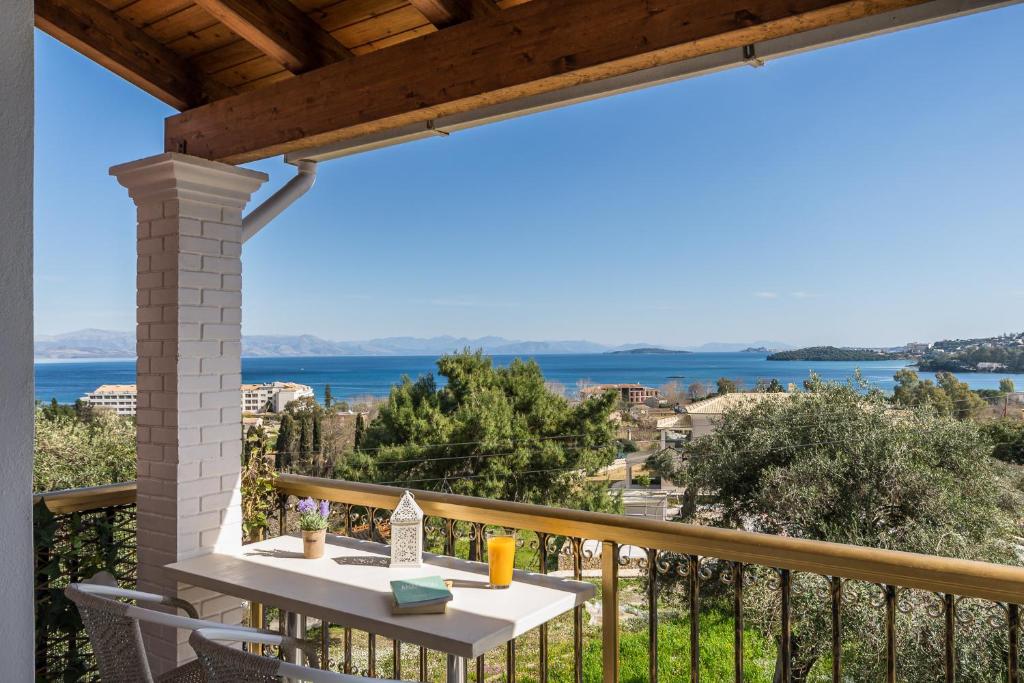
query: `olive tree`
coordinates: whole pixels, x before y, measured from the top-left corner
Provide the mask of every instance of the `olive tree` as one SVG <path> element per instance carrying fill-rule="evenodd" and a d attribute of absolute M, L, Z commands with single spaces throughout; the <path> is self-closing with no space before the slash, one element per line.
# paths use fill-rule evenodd
<path fill-rule="evenodd" d="M 134 480 L 136 476 L 136 433 L 134 421 L 107 410 L 96 410 L 83 417 L 71 412 L 54 413 L 37 408 L 35 416 L 35 450 L 33 466 L 33 488 L 38 491 L 84 487 Z"/>
<path fill-rule="evenodd" d="M 938 416 L 930 409 L 894 410 L 879 392 L 862 393 L 864 387 L 811 380 L 806 391 L 786 399 L 747 404 L 725 413 L 713 433 L 688 445 L 685 478 L 691 489 L 715 496 L 716 503 L 698 512 L 716 525 L 795 537 L 1002 563 L 1018 563 L 1012 544 L 1020 499 L 1003 464 L 990 457 L 991 444 L 974 422 Z M 880 680 L 885 669 L 885 614 L 879 587 L 850 580 L 844 585 L 844 670 L 851 680 Z M 831 649 L 831 611 L 825 580 L 817 575 L 794 573 L 792 591 L 792 647 L 794 681 L 812 680 L 827 667 Z M 942 622 L 935 595 L 907 590 L 898 593 L 897 637 L 901 680 L 913 681 L 937 680 L 942 668 Z M 981 601 L 965 600 L 958 603 L 958 666 L 961 680 L 997 680 L 1002 672 L 1007 638 L 990 621 L 1000 608 Z M 779 639 L 779 593 L 767 569 L 745 590 L 748 623 Z"/>

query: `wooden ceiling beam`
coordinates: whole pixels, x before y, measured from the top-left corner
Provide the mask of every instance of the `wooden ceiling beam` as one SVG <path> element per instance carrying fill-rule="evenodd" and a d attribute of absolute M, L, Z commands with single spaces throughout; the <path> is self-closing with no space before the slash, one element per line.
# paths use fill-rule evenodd
<path fill-rule="evenodd" d="M 474 18 L 496 14 L 499 10 L 492 0 L 409 0 L 410 4 L 421 12 L 427 20 L 440 29 Z"/>
<path fill-rule="evenodd" d="M 196 0 L 197 4 L 236 34 L 293 73 L 302 73 L 352 56 L 351 52 L 288 0 Z"/>
<path fill-rule="evenodd" d="M 94 0 L 35 0 L 35 23 L 38 28 L 173 107 L 182 110 L 234 94 L 232 90 L 203 77 L 193 66 L 130 22 L 118 17 Z"/>
<path fill-rule="evenodd" d="M 925 0 L 617 0 L 533 0 L 490 16 L 330 66 L 169 117 L 165 126 L 165 148 L 234 164 L 389 131 L 443 117 L 470 113 L 732 49 L 922 4 Z"/>

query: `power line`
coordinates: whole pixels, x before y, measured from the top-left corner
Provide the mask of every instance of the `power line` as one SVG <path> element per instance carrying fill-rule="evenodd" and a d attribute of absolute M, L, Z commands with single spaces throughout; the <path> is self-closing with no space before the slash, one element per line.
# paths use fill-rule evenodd
<path fill-rule="evenodd" d="M 797 444 L 766 446 L 762 448 L 755 448 L 735 450 L 729 450 L 730 455 L 742 455 L 758 453 L 786 451 L 804 448 L 850 445 L 851 441 L 825 441 Z M 495 476 L 493 472 L 479 474 L 455 475 L 415 479 L 406 479 L 377 482 L 368 482 L 386 485 L 398 485 L 433 482 L 449 482 L 463 480 L 476 479 Z M 565 472 L 574 472 L 590 478 L 600 477 L 599 473 L 587 474 L 586 468 L 574 467 L 562 467 L 518 471 L 504 476 L 515 476 L 530 474 Z M 499 457 L 511 455 L 516 453 L 493 453 L 470 457 Z M 388 464 L 403 464 L 407 462 L 431 462 L 437 459 L 423 459 L 415 461 L 396 461 Z M 1009 445 L 1017 442 L 1009 441 L 1007 442 L 996 442 L 992 446 Z M 441 458 L 441 460 L 464 459 L 460 456 L 453 458 Z M 611 466 L 606 466 L 601 469 L 607 470 Z"/>
<path fill-rule="evenodd" d="M 444 448 L 461 446 L 478 445 L 493 442 L 490 440 L 478 440 L 476 441 L 453 442 L 432 444 L 393 444 L 368 448 L 360 448 L 358 452 L 370 452 L 394 448 L 401 448 L 406 449 L 410 448 L 423 450 L 433 448 Z M 583 438 L 587 435 L 579 434 L 567 434 L 565 435 L 559 435 L 539 437 L 532 438 L 528 440 L 509 440 L 511 444 L 539 441 L 555 440 L 577 438 Z M 495 441 L 504 441 L 504 438 L 499 438 Z"/>

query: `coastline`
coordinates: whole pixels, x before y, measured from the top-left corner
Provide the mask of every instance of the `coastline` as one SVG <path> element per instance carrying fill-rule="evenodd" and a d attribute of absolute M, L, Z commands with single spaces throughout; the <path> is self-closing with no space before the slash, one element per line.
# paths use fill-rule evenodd
<path fill-rule="evenodd" d="M 858 368 L 866 380 L 884 391 L 891 391 L 894 384 L 893 375 L 900 369 L 912 365 L 909 361 L 831 362 L 767 361 L 763 353 L 737 352 L 694 352 L 686 354 L 609 354 L 599 353 L 490 356 L 497 366 L 507 366 L 514 358 L 531 359 L 538 363 L 547 379 L 561 388 L 567 396 L 574 396 L 583 383 L 637 383 L 654 387 L 675 383 L 684 389 L 695 382 L 712 384 L 722 377 L 739 381 L 750 390 L 758 379 L 778 379 L 783 385 L 794 384 L 800 387 L 813 371 L 825 380 L 847 382 Z M 312 386 L 318 398 L 322 399 L 326 385 L 330 384 L 335 398 L 341 400 L 370 396 L 386 396 L 394 385 L 407 376 L 414 380 L 424 374 L 432 372 L 440 385 L 445 380 L 437 376 L 436 355 L 403 356 L 290 356 L 282 357 L 248 356 L 242 358 L 242 380 L 246 383 L 292 381 Z M 36 362 L 36 399 L 48 402 L 53 396 L 63 403 L 69 403 L 102 384 L 130 384 L 135 382 L 135 359 L 45 359 Z M 975 389 L 997 388 L 999 379 L 1009 376 L 1020 386 L 1024 386 L 1024 374 L 988 373 L 958 373 L 958 377 Z M 921 373 L 922 379 L 932 379 L 931 373 Z"/>

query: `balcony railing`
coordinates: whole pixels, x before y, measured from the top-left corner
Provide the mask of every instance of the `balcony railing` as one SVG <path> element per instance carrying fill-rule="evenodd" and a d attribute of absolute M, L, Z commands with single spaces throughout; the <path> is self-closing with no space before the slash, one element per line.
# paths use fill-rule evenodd
<path fill-rule="evenodd" d="M 77 610 L 65 597 L 63 591 L 66 586 L 103 570 L 111 572 L 124 587 L 134 587 L 136 575 L 135 484 L 131 482 L 89 488 L 42 493 L 35 495 L 33 516 L 35 559 L 35 580 L 36 680 L 98 680 L 95 662 Z"/>
<path fill-rule="evenodd" d="M 981 619 L 1003 655 L 1005 681 L 1019 681 L 1020 602 L 1024 601 L 1024 568 L 619 516 L 420 491 L 416 499 L 425 512 L 425 536 L 430 550 L 484 559 L 486 534 L 491 530 L 516 531 L 523 553 L 540 573 L 562 570 L 577 578 L 600 581 L 600 620 L 591 620 L 587 608 L 577 608 L 564 623 L 545 626 L 472 663 L 474 681 L 615 681 L 620 679 L 621 634 L 646 631 L 644 652 L 628 651 L 631 667 L 638 656 L 647 661 L 632 680 L 729 680 L 761 680 L 765 667 L 753 672 L 754 657 L 745 623 L 745 607 L 756 587 L 773 595 L 778 637 L 767 657 L 769 669 L 783 682 L 793 679 L 791 641 L 794 600 L 810 587 L 831 618 L 826 622 L 831 648 L 822 659 L 825 677 L 835 681 L 851 680 L 844 672 L 844 611 L 859 599 L 876 607 L 885 650 L 878 653 L 886 681 L 908 680 L 900 671 L 898 623 L 918 611 L 935 622 L 934 680 L 978 680 L 958 671 L 962 649 L 957 630 Z M 89 680 L 92 669 L 85 637 L 72 607 L 63 602 L 63 585 L 105 568 L 130 585 L 134 580 L 134 484 L 41 495 L 36 506 L 38 661 L 41 679 Z M 293 529 L 295 498 L 309 496 L 336 502 L 333 532 L 387 542 L 387 519 L 403 489 L 286 474 L 275 479 L 281 505 L 271 532 Z M 322 623 L 309 632 L 321 640 L 325 666 L 343 671 L 429 680 L 441 673 L 436 654 Z M 702 608 L 712 601 L 729 606 L 732 634 L 725 677 L 702 670 Z M 671 584 L 684 626 L 684 638 L 665 634 L 665 590 Z M 626 623 L 619 617 L 627 599 L 642 602 L 637 617 Z M 666 669 L 664 657 L 684 652 L 683 667 Z M 254 606 L 253 615 L 266 624 L 272 611 Z M 627 593 L 623 588 L 628 573 L 638 589 Z"/>
<path fill-rule="evenodd" d="M 794 577 L 821 576 L 819 596 L 829 605 L 831 646 L 828 656 L 831 681 L 844 681 L 843 611 L 846 603 L 866 599 L 877 607 L 885 641 L 884 679 L 893 683 L 899 679 L 898 619 L 916 609 L 937 620 L 942 643 L 935 643 L 935 679 L 953 681 L 958 677 L 957 613 L 976 621 L 980 609 L 993 637 L 1002 637 L 1006 681 L 1018 682 L 1020 602 L 1024 600 L 1024 568 L 615 515 L 560 509 L 417 490 L 416 497 L 425 514 L 426 542 L 448 555 L 460 549 L 473 557 L 484 558 L 487 530 L 516 531 L 521 544 L 536 549 L 536 572 L 549 572 L 553 555 L 565 555 L 574 578 L 584 578 L 586 565 L 598 565 L 601 591 L 600 662 L 585 668 L 586 637 L 583 608 L 576 608 L 572 621 L 571 680 L 620 680 L 620 569 L 630 565 L 643 581 L 647 637 L 647 680 L 701 680 L 701 597 L 724 586 L 730 594 L 733 627 L 732 678 L 742 683 L 749 661 L 745 654 L 744 595 L 753 580 L 769 585 L 777 597 L 777 678 L 792 681 L 791 633 Z M 275 482 L 283 497 L 278 526 L 290 529 L 288 498 L 310 496 L 340 504 L 338 533 L 387 541 L 381 526 L 403 491 L 399 488 L 283 474 Z M 658 661 L 663 648 L 683 649 L 679 642 L 662 643 L 659 637 L 659 590 L 668 579 L 683 583 L 689 635 L 689 665 L 685 675 L 666 673 Z M 552 637 L 544 626 L 537 633 L 538 663 L 534 680 L 548 683 Z M 352 660 L 352 633 L 345 629 L 341 669 L 374 672 L 377 664 L 371 659 L 362 670 Z M 494 680 L 516 681 L 517 641 L 506 644 L 504 673 Z M 476 682 L 488 681 L 493 670 L 482 657 L 475 662 Z M 420 678 L 427 681 L 424 652 L 420 652 Z M 320 630 L 327 651 L 330 628 Z M 369 657 L 375 654 L 370 635 Z"/>

